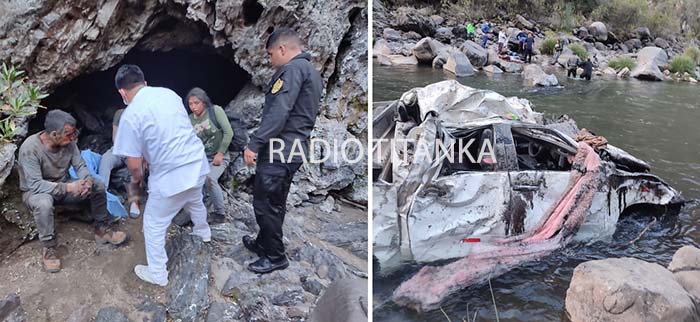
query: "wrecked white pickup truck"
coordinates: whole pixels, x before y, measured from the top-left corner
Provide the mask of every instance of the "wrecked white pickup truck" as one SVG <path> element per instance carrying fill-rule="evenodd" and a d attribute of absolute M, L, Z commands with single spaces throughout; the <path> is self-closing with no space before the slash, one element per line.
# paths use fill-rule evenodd
<path fill-rule="evenodd" d="M 680 194 L 658 177 L 649 173 L 650 168 L 646 163 L 607 143 L 605 139 L 594 135 L 584 129 L 579 131 L 574 122 L 566 117 L 547 125 L 541 113 L 533 112 L 528 100 L 504 97 L 492 91 L 469 88 L 451 80 L 408 91 L 397 101 L 376 103 L 373 124 L 374 138 L 373 151 L 373 242 L 375 273 L 386 274 L 410 262 L 427 263 L 450 259 L 459 259 L 443 266 L 425 266 L 414 276 L 400 285 L 393 294 L 393 302 L 421 311 L 436 309 L 447 296 L 466 287 L 503 273 L 526 261 L 538 259 L 574 240 L 593 241 L 612 237 L 619 217 L 627 207 L 644 204 L 668 206 L 683 204 Z"/>

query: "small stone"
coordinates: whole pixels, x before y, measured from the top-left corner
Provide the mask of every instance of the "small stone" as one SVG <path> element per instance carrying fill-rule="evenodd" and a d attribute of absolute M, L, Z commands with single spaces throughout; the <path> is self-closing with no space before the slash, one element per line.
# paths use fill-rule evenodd
<path fill-rule="evenodd" d="M 99 310 L 95 319 L 95 322 L 129 322 L 128 317 L 120 310 L 114 307 L 107 307 Z"/>
<path fill-rule="evenodd" d="M 328 277 L 328 266 L 324 265 L 320 265 L 322 266 L 319 266 L 316 273 L 320 278 L 325 279 Z"/>

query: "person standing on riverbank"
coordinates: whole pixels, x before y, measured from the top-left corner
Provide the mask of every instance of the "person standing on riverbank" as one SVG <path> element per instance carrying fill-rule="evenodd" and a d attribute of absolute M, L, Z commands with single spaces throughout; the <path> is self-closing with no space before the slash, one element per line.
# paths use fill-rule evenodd
<path fill-rule="evenodd" d="M 469 40 L 473 41 L 475 36 L 475 28 L 473 24 L 472 23 L 468 23 L 466 27 L 467 33 L 467 40 Z"/>
<path fill-rule="evenodd" d="M 482 48 L 486 48 L 489 37 L 488 35 L 491 31 L 489 23 L 486 21 L 484 21 L 481 25 L 481 30 L 483 34 L 482 37 Z"/>
<path fill-rule="evenodd" d="M 557 62 L 563 50 L 563 45 L 562 47 L 561 39 L 557 39 L 557 41 L 554 48 L 555 53 L 551 65 L 555 65 Z"/>
<path fill-rule="evenodd" d="M 574 55 L 574 56 L 570 57 L 568 61 L 567 62 L 567 77 L 576 78 L 577 76 L 577 69 L 580 62 L 580 60 L 578 56 Z"/>
<path fill-rule="evenodd" d="M 498 54 L 501 54 L 505 45 L 507 41 L 507 37 L 505 32 L 505 28 L 501 28 L 499 31 L 498 36 Z"/>
<path fill-rule="evenodd" d="M 528 33 L 528 37 L 526 38 L 524 46 L 525 46 L 525 59 L 527 63 L 531 63 L 532 61 L 532 55 L 534 43 L 535 41 L 534 36 L 532 32 Z"/>
<path fill-rule="evenodd" d="M 148 265 L 136 265 L 133 270 L 139 278 L 146 282 L 162 286 L 168 285 L 168 273 L 166 266 L 168 259 L 165 247 L 165 237 L 168 226 L 179 211 L 185 209 L 189 214 L 194 225 L 193 234 L 201 237 L 204 242 L 211 241 L 211 231 L 206 219 L 207 215 L 202 198 L 202 190 L 209 168 L 203 144 L 196 135 L 181 98 L 174 92 L 167 88 L 147 86 L 144 74 L 137 65 L 126 65 L 120 66 L 115 77 L 115 86 L 127 107 L 122 114 L 113 149 L 113 154 L 127 157 L 127 166 L 131 175 L 131 194 L 143 195 L 144 174 L 142 165 L 143 159 L 149 163 L 148 198 L 143 216 L 143 228 L 147 261 Z"/>

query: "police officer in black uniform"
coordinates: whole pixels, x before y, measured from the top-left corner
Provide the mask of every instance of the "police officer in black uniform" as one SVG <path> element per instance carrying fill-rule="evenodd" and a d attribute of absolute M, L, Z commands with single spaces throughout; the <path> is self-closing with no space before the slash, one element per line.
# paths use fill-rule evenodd
<path fill-rule="evenodd" d="M 252 136 L 250 142 L 244 152 L 244 159 L 247 165 L 257 164 L 254 184 L 253 205 L 257 223 L 260 229 L 256 239 L 245 235 L 243 242 L 246 248 L 256 253 L 260 258 L 248 266 L 249 270 L 261 274 L 288 267 L 289 263 L 285 255 L 282 227 L 286 210 L 286 201 L 293 176 L 304 160 L 297 148 L 302 147 L 304 155 L 308 159 L 308 141 L 318 113 L 322 89 L 322 80 L 319 73 L 310 62 L 311 56 L 307 53 L 302 52 L 302 42 L 296 33 L 288 28 L 279 28 L 272 33 L 267 41 L 266 46 L 272 65 L 278 69 L 265 89 L 265 103 L 260 127 Z"/>

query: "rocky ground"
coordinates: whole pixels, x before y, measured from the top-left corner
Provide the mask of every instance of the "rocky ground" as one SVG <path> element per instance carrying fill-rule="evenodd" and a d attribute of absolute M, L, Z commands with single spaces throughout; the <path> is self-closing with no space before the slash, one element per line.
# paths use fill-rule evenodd
<path fill-rule="evenodd" d="M 696 67 L 694 73 L 672 74 L 669 70 L 669 59 L 681 54 L 685 48 L 698 44 L 682 42 L 678 37 L 671 36 L 667 39 L 653 36 L 647 27 L 641 26 L 632 33 L 621 33 L 617 35 L 606 26 L 605 22 L 594 21 L 568 32 L 557 32 L 521 15 L 490 22 L 492 31 L 486 49 L 480 46 L 482 33 L 476 22 L 476 36 L 474 41 L 466 40 L 466 24 L 438 15 L 434 8 L 418 8 L 402 6 L 397 8 L 387 8 L 382 1 L 374 1 L 374 45 L 373 56 L 379 64 L 389 66 L 412 65 L 422 64 L 445 70 L 459 77 L 471 76 L 480 70 L 487 73 L 523 73 L 528 86 L 556 86 L 558 82 L 554 73 L 565 69 L 567 61 L 576 54 L 568 46 L 575 43 L 582 45 L 594 64 L 594 75 L 599 76 L 624 78 L 631 77 L 647 80 L 677 80 L 695 82 L 700 78 L 700 68 Z M 533 67 L 525 67 L 529 64 L 501 59 L 497 53 L 497 37 L 500 30 L 505 31 L 508 39 L 508 48 L 512 51 L 517 51 L 518 45 L 517 34 L 521 32 L 532 32 L 535 37 Z M 547 38 L 560 38 L 564 46 L 563 52 L 555 63 L 552 56 L 542 54 L 542 43 Z M 637 62 L 633 71 L 625 68 L 614 69 L 608 66 L 609 60 L 627 57 Z"/>
<path fill-rule="evenodd" d="M 256 228 L 249 196 L 243 192 L 229 198 L 228 222 L 212 226 L 213 241 L 207 244 L 188 234 L 190 228 L 173 225 L 169 229 L 168 243 L 170 282 L 165 288 L 142 283 L 133 272 L 133 266 L 145 262 L 141 219 L 124 219 L 115 224 L 130 234 L 131 239 L 125 247 L 95 246 L 90 224 L 72 220 L 60 215 L 57 225 L 63 268 L 61 272 L 53 274 L 42 272 L 40 257 L 41 245 L 36 240 L 26 243 L 0 259 L 0 275 L 4 276 L 0 289 L 5 305 L 12 306 L 14 293 L 21 303 L 9 313 L 23 311 L 25 318 L 9 321 L 89 321 L 94 317 L 98 321 L 197 321 L 302 321 L 308 318 L 325 289 L 335 281 L 349 278 L 367 282 L 367 211 L 339 203 L 290 208 L 285 223 L 285 242 L 291 263 L 288 269 L 263 276 L 248 272 L 244 267 L 256 258 L 240 244 L 242 236 L 255 234 Z"/>
<path fill-rule="evenodd" d="M 686 246 L 679 249 L 674 255 L 672 260 L 666 268 L 658 264 L 631 258 L 614 258 L 584 262 L 576 267 L 566 297 L 566 309 L 573 322 L 588 321 L 697 321 L 699 317 L 698 313 L 700 296 L 700 249 L 690 246 Z"/>

